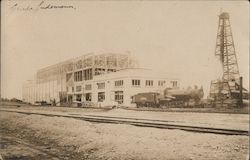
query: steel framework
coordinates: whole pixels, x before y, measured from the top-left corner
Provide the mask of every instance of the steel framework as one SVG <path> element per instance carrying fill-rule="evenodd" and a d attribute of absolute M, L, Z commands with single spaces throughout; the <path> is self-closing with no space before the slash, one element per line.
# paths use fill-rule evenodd
<path fill-rule="evenodd" d="M 36 79 L 33 81 L 29 81 L 23 85 L 23 100 L 34 103 L 36 101 L 45 101 L 49 102 L 54 99 L 57 101 L 61 101 L 61 99 L 65 99 L 67 91 L 67 86 L 73 86 L 75 81 L 74 77 L 82 81 L 85 80 L 89 80 L 93 78 L 93 76 L 117 71 L 123 69 L 130 68 L 134 68 L 138 67 L 138 63 L 136 59 L 128 52 L 124 54 L 109 53 L 99 54 L 90 53 L 76 58 L 70 59 L 60 63 L 50 66 L 41 69 L 37 71 L 36 75 Z"/>
<path fill-rule="evenodd" d="M 224 12 L 219 15 L 219 21 L 218 28 L 217 37 L 216 41 L 215 56 L 218 56 L 222 65 L 223 74 L 221 79 L 219 80 L 215 80 L 211 82 L 210 91 L 210 97 L 214 98 L 215 103 L 222 105 L 226 104 L 227 105 L 237 104 L 237 95 L 235 98 L 235 93 L 239 91 L 240 78 L 239 73 L 238 65 L 236 56 L 234 44 L 229 17 L 229 13 Z"/>
<path fill-rule="evenodd" d="M 230 24 L 229 18 L 229 14 L 224 12 L 219 17 L 219 22 L 217 38 L 216 44 L 215 55 L 220 57 L 220 59 L 223 69 L 223 80 L 230 81 L 235 80 L 239 80 L 239 72 L 237 60 L 235 52 L 234 42 L 233 41 L 233 37 Z"/>

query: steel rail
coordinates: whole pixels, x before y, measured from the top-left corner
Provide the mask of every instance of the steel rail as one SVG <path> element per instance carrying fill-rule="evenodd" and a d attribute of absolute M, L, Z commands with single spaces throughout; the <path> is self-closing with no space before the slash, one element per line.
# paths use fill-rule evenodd
<path fill-rule="evenodd" d="M 98 115 L 93 116 L 87 115 L 89 116 L 83 115 L 72 115 L 58 114 L 44 113 L 34 112 L 20 111 L 12 110 L 0 109 L 0 111 L 11 112 L 12 112 L 29 115 L 39 115 L 51 117 L 61 117 L 78 119 L 91 122 L 100 123 L 122 124 L 132 125 L 140 127 L 147 127 L 165 129 L 176 129 L 193 132 L 206 133 L 220 134 L 227 135 L 236 135 L 249 136 L 249 131 L 243 130 L 231 129 L 219 128 L 203 127 L 197 126 L 193 126 L 174 124 L 160 123 L 156 123 L 153 121 L 147 120 L 147 123 L 144 118 L 144 121 L 139 121 L 142 119 L 124 118 L 117 118 L 119 117 L 114 118 L 106 116 L 96 116 Z"/>

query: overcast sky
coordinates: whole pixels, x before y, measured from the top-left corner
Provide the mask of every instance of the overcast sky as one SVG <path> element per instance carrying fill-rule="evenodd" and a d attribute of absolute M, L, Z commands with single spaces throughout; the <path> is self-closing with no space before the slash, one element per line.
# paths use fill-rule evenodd
<path fill-rule="evenodd" d="M 212 1 L 203 2 L 195 1 L 186 2 L 180 1 L 159 1 L 155 2 L 151 1 L 122 1 L 118 2 L 110 1 L 59 1 L 45 1 L 43 5 L 51 4 L 54 5 L 66 5 L 73 6 L 73 8 L 55 9 L 22 10 L 22 8 L 32 7 L 36 8 L 41 1 L 21 1 L 2 1 L 1 10 L 2 19 L 1 44 L 1 82 L 2 86 L 1 91 L 2 97 L 13 97 L 22 98 L 22 84 L 28 79 L 32 79 L 38 69 L 72 58 L 86 54 L 91 52 L 96 53 L 124 53 L 128 50 L 137 57 L 141 67 L 151 68 L 174 73 L 178 75 L 181 81 L 181 86 L 185 87 L 189 85 L 203 85 L 206 93 L 209 92 L 210 81 L 221 76 L 221 66 L 218 59 L 214 56 L 216 35 L 218 26 L 218 17 L 220 10 L 229 12 L 240 73 L 243 76 L 245 88 L 249 88 L 249 7 L 247 1 L 220 1 L 222 2 Z"/>

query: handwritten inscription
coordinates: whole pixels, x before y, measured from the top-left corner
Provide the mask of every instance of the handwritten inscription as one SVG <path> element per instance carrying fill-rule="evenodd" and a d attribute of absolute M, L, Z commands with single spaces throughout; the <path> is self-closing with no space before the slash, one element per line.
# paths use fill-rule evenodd
<path fill-rule="evenodd" d="M 77 9 L 72 5 L 67 5 L 59 4 L 61 5 L 56 4 L 52 4 L 44 1 L 42 1 L 36 5 L 21 5 L 18 3 L 16 3 L 10 7 L 12 10 L 23 11 L 30 11 L 45 10 L 60 9 Z"/>

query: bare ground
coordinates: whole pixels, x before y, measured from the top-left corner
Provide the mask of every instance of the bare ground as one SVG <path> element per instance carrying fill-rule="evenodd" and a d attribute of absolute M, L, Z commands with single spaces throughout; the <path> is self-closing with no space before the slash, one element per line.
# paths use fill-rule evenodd
<path fill-rule="evenodd" d="M 134 118 L 159 120 L 168 121 L 169 124 L 189 125 L 193 126 L 208 127 L 231 129 L 236 129 L 249 131 L 249 115 L 245 114 L 239 114 L 217 113 L 211 113 L 177 112 L 163 112 L 143 111 L 139 111 L 119 109 L 111 109 L 113 110 L 103 109 L 70 108 L 60 107 L 34 107 L 28 106 L 16 107 L 12 107 L 8 106 L 8 107 L 1 106 L 0 109 L 7 109 L 16 111 L 25 111 L 32 112 L 47 113 L 51 114 L 51 113 L 67 115 L 79 115 L 77 116 L 86 115 L 106 116 L 117 117 Z"/>
<path fill-rule="evenodd" d="M 1 153 L 4 159 L 38 159 L 42 157 L 41 159 L 120 159 L 196 159 L 219 159 L 228 160 L 232 159 L 243 160 L 247 159 L 249 147 L 249 137 L 245 136 L 231 136 L 195 133 L 176 130 L 169 130 L 150 128 L 145 128 L 126 125 L 103 124 L 91 123 L 75 119 L 55 117 L 49 117 L 34 115 L 25 115 L 13 113 L 0 112 L 1 140 Z"/>
<path fill-rule="evenodd" d="M 56 160 L 66 159 L 64 160 L 79 159 L 88 159 L 88 154 L 81 152 L 76 152 L 76 146 L 72 145 L 68 145 L 60 146 L 57 142 L 46 135 L 38 135 L 36 131 L 29 127 L 25 125 L 13 125 L 10 121 L 10 123 L 1 120 L 0 123 L 0 153 L 3 159 L 4 160 L 43 160 L 47 159 Z"/>

